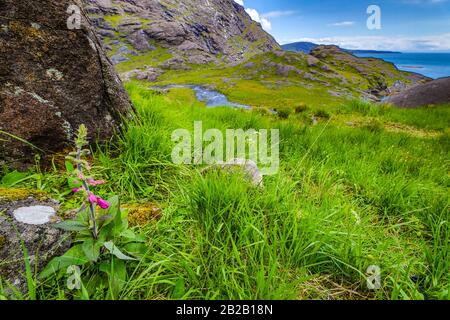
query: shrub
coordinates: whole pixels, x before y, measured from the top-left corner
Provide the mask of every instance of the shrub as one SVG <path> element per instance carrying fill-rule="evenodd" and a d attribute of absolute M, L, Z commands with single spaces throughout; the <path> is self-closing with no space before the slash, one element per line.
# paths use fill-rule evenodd
<path fill-rule="evenodd" d="M 380 132 L 384 130 L 384 126 L 382 122 L 377 119 L 373 119 L 371 120 L 363 126 L 363 128 L 371 132 Z"/>
<path fill-rule="evenodd" d="M 329 119 L 331 116 L 327 111 L 320 109 L 321 110 L 317 110 L 314 115 L 316 117 L 325 119 Z"/>
<path fill-rule="evenodd" d="M 347 109 L 351 112 L 356 112 L 366 115 L 370 114 L 373 107 L 372 104 L 366 101 L 360 100 L 352 100 L 346 105 Z"/>
<path fill-rule="evenodd" d="M 380 115 L 384 115 L 388 113 L 392 108 L 392 105 L 388 103 L 383 103 L 378 106 L 378 111 Z"/>
<path fill-rule="evenodd" d="M 278 116 L 279 118 L 284 119 L 288 119 L 291 113 L 292 112 L 288 109 L 279 109 L 277 110 Z"/>
<path fill-rule="evenodd" d="M 300 104 L 294 108 L 294 112 L 297 114 L 303 113 L 304 112 L 308 110 L 308 108 L 305 103 L 302 103 Z"/>
<path fill-rule="evenodd" d="M 263 107 L 262 108 L 258 108 L 257 107 L 256 112 L 259 114 L 263 116 L 267 116 L 271 114 L 270 113 L 268 109 Z"/>

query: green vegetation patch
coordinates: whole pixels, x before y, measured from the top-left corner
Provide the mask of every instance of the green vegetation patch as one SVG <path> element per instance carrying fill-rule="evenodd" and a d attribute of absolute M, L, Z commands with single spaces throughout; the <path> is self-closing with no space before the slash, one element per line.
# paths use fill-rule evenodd
<path fill-rule="evenodd" d="M 135 21 L 143 23 L 141 24 L 146 24 L 152 22 L 151 20 L 143 18 L 133 16 L 129 14 L 125 13 L 124 15 L 105 15 L 104 14 L 103 19 L 110 24 L 113 28 L 117 28 L 120 24 L 126 21 Z"/>
<path fill-rule="evenodd" d="M 156 223 L 142 223 L 139 228 L 145 237 L 146 252 L 139 261 L 126 261 L 128 273 L 122 276 L 127 280 L 118 288 L 96 286 L 95 278 L 102 275 L 91 268 L 81 276 L 86 292 L 62 291 L 67 278 L 55 275 L 39 286 L 40 299 L 73 299 L 88 295 L 90 299 L 102 299 L 113 296 L 119 299 L 291 299 L 330 298 L 329 292 L 341 292 L 333 298 L 394 299 L 448 299 L 450 256 L 448 174 L 449 139 L 443 121 L 433 128 L 445 134 L 438 137 L 420 137 L 401 132 L 391 132 L 380 127 L 397 119 L 417 129 L 431 128 L 439 115 L 448 117 L 448 109 L 393 110 L 355 102 L 324 109 L 314 109 L 303 105 L 282 120 L 276 115 L 261 115 L 258 110 L 248 111 L 219 108 L 208 109 L 196 100 L 191 89 L 172 89 L 166 94 L 148 89 L 136 81 L 126 85 L 140 120 L 128 122 L 116 143 L 96 150 L 93 174 L 97 172 L 106 178 L 109 186 L 98 190 L 103 194 L 119 194 L 122 201 L 134 203 L 159 203 L 165 212 Z M 223 132 L 229 128 L 280 129 L 280 146 L 281 168 L 277 175 L 264 178 L 264 189 L 254 188 L 238 174 L 226 174 L 219 171 L 201 172 L 199 167 L 177 166 L 171 162 L 172 132 L 180 128 L 192 130 L 194 121 L 203 121 L 203 129 L 215 128 Z M 366 271 L 370 265 L 380 266 L 382 290 L 374 291 L 367 290 Z M 368 126 L 344 126 L 342 117 L 367 120 Z M 46 180 L 46 190 L 59 189 L 57 181 Z M 136 214 L 136 224 L 140 224 L 142 214 Z M 316 125 L 309 120 L 314 115 L 318 117 Z M 430 126 L 426 126 L 428 110 Z"/>
<path fill-rule="evenodd" d="M 39 200 L 47 198 L 48 196 L 46 193 L 38 190 L 32 190 L 24 188 L 4 188 L 0 187 L 0 202 L 5 201 L 13 201 L 24 200 L 31 196 L 36 198 Z"/>
<path fill-rule="evenodd" d="M 117 64 L 115 69 L 120 73 L 137 69 L 142 69 L 146 66 L 157 66 L 173 57 L 165 48 L 157 47 L 156 49 L 136 56 L 129 54 L 125 56 L 130 60 Z"/>

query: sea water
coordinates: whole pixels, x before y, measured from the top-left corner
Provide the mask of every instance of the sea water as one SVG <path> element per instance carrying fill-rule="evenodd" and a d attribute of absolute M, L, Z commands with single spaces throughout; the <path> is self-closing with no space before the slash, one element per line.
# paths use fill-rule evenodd
<path fill-rule="evenodd" d="M 398 69 L 418 73 L 434 79 L 450 76 L 450 53 L 374 53 L 366 53 L 362 54 L 355 54 L 359 57 L 370 57 L 379 58 L 395 64 Z"/>

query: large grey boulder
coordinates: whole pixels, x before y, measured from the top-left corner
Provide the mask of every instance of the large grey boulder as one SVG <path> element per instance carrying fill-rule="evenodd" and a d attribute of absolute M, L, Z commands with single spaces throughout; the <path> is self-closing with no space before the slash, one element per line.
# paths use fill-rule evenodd
<path fill-rule="evenodd" d="M 85 123 L 90 133 L 91 142 L 97 138 L 101 141 L 110 139 L 120 127 L 122 117 L 131 116 L 132 107 L 124 88 L 111 63 L 106 56 L 91 24 L 81 10 L 81 28 L 69 29 L 67 21 L 75 13 L 68 10 L 69 6 L 77 4 L 82 8 L 82 3 L 77 0 L 1 0 L 0 6 L 0 162 L 10 162 L 22 164 L 33 163 L 33 157 L 36 150 L 12 136 L 25 140 L 46 152 L 51 153 L 63 150 L 70 144 L 79 125 Z"/>
<path fill-rule="evenodd" d="M 450 104 L 450 76 L 445 78 L 438 79 L 427 83 L 414 86 L 398 94 L 388 98 L 386 102 L 390 103 L 398 107 L 405 108 L 412 108 L 424 106 L 446 104 Z"/>

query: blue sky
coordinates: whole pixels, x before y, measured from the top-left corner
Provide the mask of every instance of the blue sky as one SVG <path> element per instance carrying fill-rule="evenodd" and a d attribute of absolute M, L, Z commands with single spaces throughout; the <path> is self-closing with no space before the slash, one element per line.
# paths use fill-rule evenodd
<path fill-rule="evenodd" d="M 261 23 L 265 29 L 275 37 L 280 44 L 298 41 L 308 41 L 325 44 L 336 44 L 351 49 L 370 49 L 421 52 L 431 51 L 438 52 L 450 52 L 450 0 L 374 0 L 370 1 L 362 0 L 234 0 L 244 6 L 253 19 Z M 368 30 L 366 22 L 369 17 L 366 10 L 371 5 L 378 5 L 381 10 L 381 30 Z"/>

